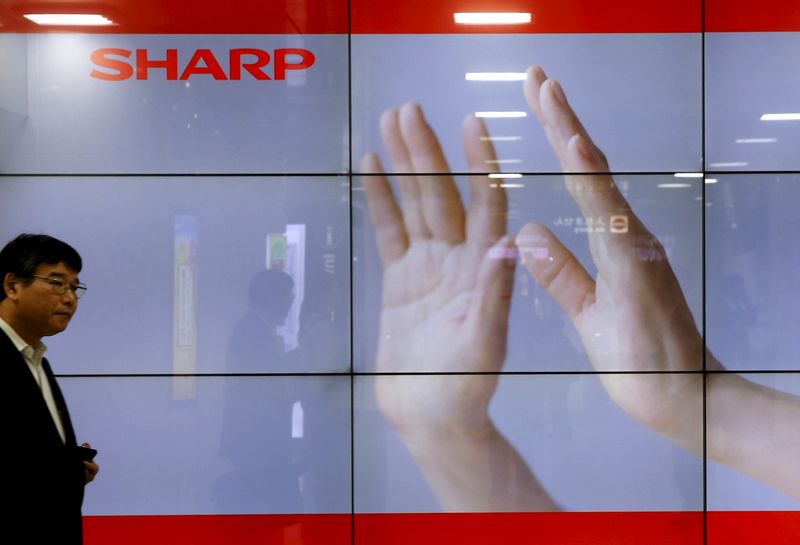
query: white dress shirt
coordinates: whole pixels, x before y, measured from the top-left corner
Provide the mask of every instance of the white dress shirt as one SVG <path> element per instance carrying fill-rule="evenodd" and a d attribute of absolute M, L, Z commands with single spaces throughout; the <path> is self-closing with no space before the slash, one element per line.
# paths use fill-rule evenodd
<path fill-rule="evenodd" d="M 66 443 L 66 438 L 62 422 L 48 381 L 45 374 L 42 363 L 43 356 L 47 349 L 46 345 L 41 342 L 35 349 L 27 343 L 0 317 L 0 329 L 9 337 L 23 357 L 39 387 L 63 443 Z"/>

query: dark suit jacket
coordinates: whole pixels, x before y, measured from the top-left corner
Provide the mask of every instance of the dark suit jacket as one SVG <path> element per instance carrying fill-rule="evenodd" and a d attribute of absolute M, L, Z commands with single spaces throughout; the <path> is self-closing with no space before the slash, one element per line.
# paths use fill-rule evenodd
<path fill-rule="evenodd" d="M 7 335 L 0 329 L 0 417 L 3 431 L 2 460 L 3 474 L 0 484 L 7 507 L 0 508 L 2 536 L 18 536 L 19 542 L 35 543 L 82 544 L 82 528 L 81 509 L 84 487 L 84 466 L 79 456 L 75 436 L 65 402 L 48 363 L 44 359 L 43 367 L 61 417 L 66 437 L 66 445 L 62 442 L 38 385 L 23 358 Z"/>

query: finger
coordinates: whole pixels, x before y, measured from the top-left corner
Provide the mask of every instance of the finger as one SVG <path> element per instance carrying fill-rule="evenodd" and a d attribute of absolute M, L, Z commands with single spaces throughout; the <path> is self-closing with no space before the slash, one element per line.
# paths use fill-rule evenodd
<path fill-rule="evenodd" d="M 526 99 L 544 126 L 547 136 L 565 171 L 593 173 L 585 175 L 567 175 L 564 183 L 586 219 L 597 225 L 601 223 L 609 227 L 602 229 L 594 229 L 589 236 L 590 246 L 595 263 L 603 274 L 616 272 L 623 263 L 628 263 L 638 269 L 631 261 L 637 245 L 652 244 L 655 239 L 631 210 L 629 203 L 619 191 L 611 176 L 603 173 L 609 170 L 608 163 L 604 155 L 591 139 L 569 104 L 559 83 L 548 78 L 541 69 L 535 67 L 528 71 L 529 76 L 525 83 Z"/>
<path fill-rule="evenodd" d="M 467 241 L 482 246 L 490 246 L 506 233 L 507 195 L 499 180 L 490 178 L 485 175 L 477 175 L 470 178 L 471 200 L 470 209 L 467 220 Z M 495 148 L 489 139 L 488 132 L 482 119 L 470 114 L 465 118 L 462 128 L 463 143 L 470 171 L 475 172 L 497 171 Z"/>
<path fill-rule="evenodd" d="M 422 173 L 449 173 L 450 170 L 437 137 L 427 122 L 420 106 L 412 101 L 401 106 L 398 114 L 400 129 L 409 153 L 410 160 L 413 165 L 413 172 Z"/>
<path fill-rule="evenodd" d="M 584 216 L 593 226 L 589 233 L 589 247 L 598 270 L 612 288 L 624 292 L 636 278 L 651 283 L 657 275 L 672 274 L 667 263 L 666 268 L 659 267 L 667 262 L 666 253 L 657 238 L 651 234 L 631 209 L 627 201 L 618 190 L 611 176 L 591 174 L 583 175 L 578 174 L 565 177 L 568 189 Z M 589 142 L 581 135 L 575 135 L 569 142 L 567 152 L 575 162 L 586 160 L 592 149 L 581 149 Z"/>
<path fill-rule="evenodd" d="M 538 223 L 529 223 L 522 228 L 516 239 L 522 261 L 537 283 L 546 289 L 572 320 L 574 320 L 595 302 L 595 282 L 575 257 L 550 230 Z"/>
<path fill-rule="evenodd" d="M 573 134 L 587 134 L 579 119 L 574 113 L 569 105 L 565 94 L 559 82 L 549 78 L 541 68 L 536 65 L 528 69 L 526 79 L 523 84 L 524 95 L 527 103 L 545 130 L 546 135 L 558 158 L 564 166 L 564 152 L 566 143 Z"/>
<path fill-rule="evenodd" d="M 674 278 L 661 245 L 632 211 L 630 205 L 618 189 L 612 177 L 604 173 L 609 171 L 608 163 L 603 153 L 594 143 L 571 107 L 559 83 L 548 78 L 541 69 L 535 67 L 528 71 L 529 76 L 524 85 L 526 100 L 543 125 L 547 136 L 565 171 L 592 173 L 585 175 L 569 175 L 565 177 L 566 186 L 585 217 L 596 226 L 601 220 L 607 227 L 593 229 L 589 235 L 590 249 L 601 276 L 608 284 L 609 289 L 624 293 L 633 281 L 652 282 L 657 277 Z M 586 282 L 576 283 L 577 295 L 561 290 L 557 281 L 553 281 L 553 292 L 564 291 L 562 306 L 579 304 Z M 576 282 L 579 275 L 568 272 L 580 265 L 575 260 L 564 273 L 567 277 L 575 276 Z M 542 265 L 533 265 L 532 275 Z M 545 267 L 545 283 L 547 274 Z"/>
<path fill-rule="evenodd" d="M 541 67 L 535 65 L 527 69 L 526 78 L 523 84 L 523 90 L 526 101 L 534 114 L 543 126 L 544 124 L 541 111 L 539 105 L 539 89 L 543 83 L 547 80 L 547 75 Z"/>
<path fill-rule="evenodd" d="M 433 237 L 451 244 L 456 244 L 464 241 L 465 214 L 458 190 L 452 178 L 449 174 L 450 170 L 437 137 L 425 119 L 421 109 L 416 103 L 406 103 L 399 111 L 399 120 L 400 130 L 414 169 L 415 173 L 432 173 L 430 176 L 416 176 L 422 196 L 422 208 L 425 222 Z"/>
<path fill-rule="evenodd" d="M 472 327 L 495 346 L 489 347 L 489 351 L 496 354 L 501 354 L 505 352 L 508 333 L 508 320 L 513 288 L 514 274 L 517 252 L 511 236 L 504 236 L 486 251 L 478 272 L 476 304 L 471 307 L 468 317 Z"/>
<path fill-rule="evenodd" d="M 408 247 L 408 236 L 403 220 L 402 212 L 397 203 L 388 180 L 382 174 L 383 169 L 377 154 L 372 153 L 365 155 L 361 162 L 361 172 L 375 173 L 377 176 L 364 176 L 362 179 L 366 195 L 368 208 L 382 262 L 385 267 L 401 258 L 405 253 Z"/>
<path fill-rule="evenodd" d="M 538 95 L 541 120 L 548 131 L 547 135 L 557 156 L 567 170 L 572 170 L 565 156 L 566 144 L 572 136 L 578 134 L 586 136 L 587 132 L 569 104 L 566 96 L 559 82 L 552 79 L 547 79 L 540 85 Z M 604 167 L 603 171 L 608 170 Z"/>
<path fill-rule="evenodd" d="M 623 214 L 632 215 L 629 203 L 619 191 L 612 177 L 606 174 L 588 174 L 584 175 L 569 175 L 565 177 L 565 183 L 570 194 L 581 210 L 585 217 L 604 217 Z M 608 168 L 604 160 L 598 157 L 595 146 L 585 135 L 576 133 L 564 143 L 563 160 L 565 170 L 572 172 L 602 172 Z"/>
<path fill-rule="evenodd" d="M 382 139 L 391 159 L 393 172 L 410 174 L 414 172 L 409 151 L 406 146 L 403 136 L 400 131 L 399 116 L 399 111 L 395 108 L 390 108 L 383 112 L 379 122 Z"/>
<path fill-rule="evenodd" d="M 470 114 L 464 118 L 462 125 L 462 140 L 470 172 L 480 173 L 497 172 L 498 168 L 496 154 L 494 147 L 489 137 L 489 133 L 482 119 Z"/>
<path fill-rule="evenodd" d="M 86 485 L 93 481 L 96 476 L 99 472 L 99 467 L 96 463 L 92 462 L 84 462 L 85 470 L 85 475 L 84 480 Z"/>
<path fill-rule="evenodd" d="M 412 239 L 429 238 L 431 234 L 429 229 L 425 222 L 422 205 L 421 191 L 416 177 L 412 175 L 404 175 L 397 178 L 402 200 L 402 211 L 408 236 Z M 380 121 L 380 128 L 383 141 L 391 159 L 394 172 L 414 173 L 409 152 L 400 129 L 398 109 L 389 109 L 382 114 Z"/>
<path fill-rule="evenodd" d="M 589 241 L 593 259 L 601 273 L 608 276 L 608 280 L 613 282 L 620 270 L 630 267 L 631 273 L 644 272 L 643 264 L 648 260 L 653 260 L 651 256 L 660 251 L 658 242 L 633 212 L 628 202 L 619 191 L 611 176 L 594 174 L 565 176 L 565 182 L 572 197 L 578 205 L 584 217 L 594 226 L 589 235 Z M 575 134 L 568 143 L 566 152 L 572 164 L 581 164 L 588 169 L 595 156 L 590 141 L 579 134 Z M 644 262 L 638 258 L 640 254 L 647 256 Z"/>
<path fill-rule="evenodd" d="M 629 213 L 629 205 L 619 192 L 611 176 L 603 174 L 609 170 L 608 163 L 603 153 L 594 143 L 571 107 L 561 86 L 557 81 L 548 78 L 539 66 L 530 67 L 523 87 L 526 100 L 543 127 L 546 135 L 563 169 L 568 172 L 599 173 L 593 176 L 567 177 L 566 182 L 568 189 L 586 217 L 602 215 Z"/>

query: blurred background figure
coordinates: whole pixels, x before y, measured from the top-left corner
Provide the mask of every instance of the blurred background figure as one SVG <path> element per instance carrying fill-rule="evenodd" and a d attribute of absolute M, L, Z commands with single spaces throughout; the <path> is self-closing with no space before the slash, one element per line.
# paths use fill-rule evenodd
<path fill-rule="evenodd" d="M 299 387 L 292 381 L 275 377 L 246 377 L 228 376 L 226 380 L 220 453 L 234 467 L 219 478 L 214 488 L 215 499 L 222 513 L 228 507 L 242 503 L 242 489 L 257 490 L 258 497 L 245 502 L 262 512 L 283 513 L 303 513 L 299 471 L 296 467 L 293 440 L 293 405 L 297 396 L 292 392 Z M 259 270 L 249 283 L 246 310 L 233 327 L 228 344 L 226 362 L 228 374 L 264 374 L 283 373 L 287 371 L 283 337 L 277 331 L 284 322 L 294 299 L 294 282 L 288 274 L 279 270 Z M 281 381 L 280 387 L 275 387 L 275 381 Z"/>
<path fill-rule="evenodd" d="M 284 342 L 277 330 L 284 322 L 294 299 L 294 282 L 288 274 L 279 270 L 271 269 L 257 272 L 250 282 L 248 290 L 248 307 L 242 317 L 234 326 L 228 345 L 226 358 L 228 373 L 246 373 L 283 372 L 285 365 Z"/>

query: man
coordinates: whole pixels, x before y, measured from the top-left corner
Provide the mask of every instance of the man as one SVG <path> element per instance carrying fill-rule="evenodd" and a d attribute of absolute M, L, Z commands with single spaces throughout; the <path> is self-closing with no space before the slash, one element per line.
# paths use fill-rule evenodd
<path fill-rule="evenodd" d="M 66 405 L 48 362 L 43 356 L 46 348 L 41 338 L 58 334 L 66 329 L 78 306 L 78 300 L 86 288 L 77 278 L 83 264 L 79 254 L 66 243 L 45 235 L 21 234 L 0 250 L 0 367 L 0 395 L 5 443 L 2 457 L 5 476 L 3 482 L 5 505 L 1 512 L 3 534 L 30 543 L 81 544 L 82 540 L 81 506 L 85 484 L 93 480 L 99 469 L 96 463 L 85 460 L 88 449 L 78 447 Z"/>

